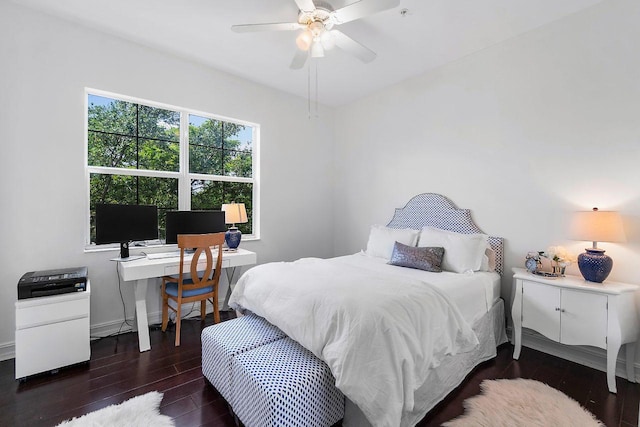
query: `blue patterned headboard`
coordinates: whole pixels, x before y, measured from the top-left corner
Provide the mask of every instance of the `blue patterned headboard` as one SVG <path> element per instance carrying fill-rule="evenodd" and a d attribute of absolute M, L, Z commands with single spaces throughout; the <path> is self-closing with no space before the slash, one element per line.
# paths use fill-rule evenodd
<path fill-rule="evenodd" d="M 424 193 L 413 197 L 403 208 L 396 208 L 393 217 L 387 226 L 391 228 L 403 228 L 420 229 L 425 226 L 429 226 L 445 230 L 468 234 L 484 232 L 472 221 L 470 209 L 458 209 L 447 197 L 433 193 Z M 496 272 L 502 275 L 504 271 L 504 238 L 489 236 L 489 243 L 496 256 Z"/>

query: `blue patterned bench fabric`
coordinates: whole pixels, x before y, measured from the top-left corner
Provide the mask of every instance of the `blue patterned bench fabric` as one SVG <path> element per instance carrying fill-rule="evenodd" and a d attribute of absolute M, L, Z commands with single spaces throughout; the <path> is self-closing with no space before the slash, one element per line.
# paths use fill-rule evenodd
<path fill-rule="evenodd" d="M 335 386 L 335 381 L 327 365 L 302 346 L 288 337 L 237 355 L 232 361 L 232 375 L 234 379 L 234 412 L 245 426 L 258 427 L 294 426 L 317 427 L 331 426 L 344 417 L 344 396 Z"/>
<path fill-rule="evenodd" d="M 228 402 L 233 408 L 232 393 L 233 381 L 231 371 L 232 359 L 237 355 L 263 345 L 285 338 L 286 336 L 280 329 L 258 316 L 250 314 L 207 327 L 202 332 L 202 368 L 203 374 Z"/>

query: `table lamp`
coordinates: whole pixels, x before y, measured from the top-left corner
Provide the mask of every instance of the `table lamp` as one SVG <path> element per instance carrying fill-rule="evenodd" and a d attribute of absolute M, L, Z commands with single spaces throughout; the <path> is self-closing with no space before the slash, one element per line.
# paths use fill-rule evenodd
<path fill-rule="evenodd" d="M 605 280 L 611 271 L 613 264 L 613 260 L 608 256 L 604 254 L 604 250 L 597 247 L 597 242 L 622 242 L 626 241 L 621 218 L 618 212 L 610 211 L 600 211 L 594 207 L 592 211 L 576 212 L 571 229 L 571 239 L 576 240 L 593 241 L 593 248 L 585 248 L 586 252 L 578 255 L 578 263 L 579 269 L 585 280 L 592 282 L 601 283 Z"/>
<path fill-rule="evenodd" d="M 232 224 L 225 234 L 225 241 L 229 250 L 237 250 L 240 243 L 242 234 L 235 225 L 235 224 L 248 222 L 247 215 L 244 203 L 238 203 L 232 202 L 231 204 L 222 204 L 222 209 L 225 213 L 225 224 Z"/>

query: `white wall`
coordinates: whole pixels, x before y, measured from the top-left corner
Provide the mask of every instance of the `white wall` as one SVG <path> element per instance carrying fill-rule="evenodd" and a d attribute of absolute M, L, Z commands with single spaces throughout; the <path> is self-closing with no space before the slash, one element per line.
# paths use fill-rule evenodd
<path fill-rule="evenodd" d="M 611 0 L 377 93 L 372 96 L 336 110 L 336 182 L 334 204 L 336 212 L 336 255 L 351 253 L 365 247 L 369 224 L 389 222 L 394 208 L 403 206 L 415 193 L 434 192 L 446 195 L 459 207 L 471 209 L 476 222 L 485 232 L 506 238 L 506 274 L 503 280 L 503 293 L 509 302 L 511 282 L 509 272 L 513 266 L 522 266 L 527 251 L 542 250 L 551 245 L 563 245 L 578 255 L 589 243 L 568 241 L 567 230 L 572 212 L 597 206 L 602 210 L 619 210 L 624 218 L 628 242 L 623 244 L 600 243 L 615 262 L 610 279 L 640 284 L 640 66 L 637 43 L 640 38 L 640 3 L 632 0 Z M 575 265 L 568 272 L 579 275 Z"/>
<path fill-rule="evenodd" d="M 243 242 L 242 246 L 258 253 L 259 262 L 294 259 L 300 256 L 329 256 L 333 254 L 332 223 L 326 212 L 332 212 L 332 111 L 323 109 L 319 120 L 307 120 L 306 101 L 193 63 L 16 6 L 4 0 L 0 2 L 0 91 L 1 201 L 2 205 L 0 263 L 3 279 L 0 289 L 0 359 L 11 356 L 14 337 L 14 306 L 17 281 L 26 271 L 87 265 L 92 283 L 91 322 L 94 332 L 119 326 L 123 315 L 114 263 L 109 261 L 117 252 L 84 253 L 85 210 L 87 205 L 84 160 L 84 87 L 90 87 L 259 123 L 261 127 L 261 241 Z M 152 286 L 148 296 L 149 312 L 155 316 L 159 309 L 159 294 L 156 286 Z M 124 283 L 122 287 L 128 317 L 133 316 L 132 287 Z"/>

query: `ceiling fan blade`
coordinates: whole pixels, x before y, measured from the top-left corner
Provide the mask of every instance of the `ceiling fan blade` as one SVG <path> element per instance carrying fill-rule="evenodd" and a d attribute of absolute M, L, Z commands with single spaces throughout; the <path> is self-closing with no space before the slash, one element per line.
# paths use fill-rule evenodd
<path fill-rule="evenodd" d="M 310 12 L 316 9 L 316 8 L 312 0 L 295 0 L 295 2 L 300 10 L 304 12 Z"/>
<path fill-rule="evenodd" d="M 337 30 L 332 30 L 331 33 L 334 39 L 336 46 L 345 51 L 355 56 L 362 61 L 366 63 L 373 61 L 376 57 L 376 53 L 371 50 L 353 39 L 345 34 Z"/>
<path fill-rule="evenodd" d="M 291 63 L 290 66 L 291 69 L 298 69 L 302 68 L 305 64 L 307 60 L 309 53 L 308 51 L 298 50 L 297 50 Z"/>
<path fill-rule="evenodd" d="M 335 20 L 337 24 L 342 24 L 348 22 L 370 15 L 399 6 L 400 0 L 361 0 L 334 11 L 333 14 Z"/>
<path fill-rule="evenodd" d="M 241 33 L 246 32 L 276 31 L 292 31 L 297 30 L 303 28 L 303 26 L 296 22 L 294 23 L 272 23 L 252 24 L 248 24 L 232 25 L 231 29 L 235 32 Z"/>

